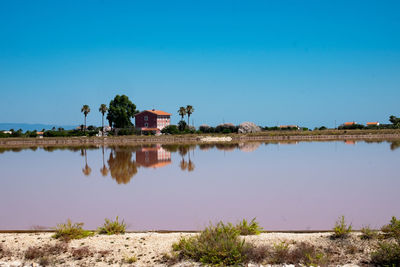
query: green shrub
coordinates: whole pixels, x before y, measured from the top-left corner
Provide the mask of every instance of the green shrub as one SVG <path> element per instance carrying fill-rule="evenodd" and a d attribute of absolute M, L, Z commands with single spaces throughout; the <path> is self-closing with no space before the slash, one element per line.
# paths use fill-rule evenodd
<path fill-rule="evenodd" d="M 68 219 L 66 224 L 58 224 L 56 228 L 56 232 L 53 236 L 53 238 L 60 239 L 66 241 L 68 241 L 72 239 L 79 239 L 91 236 L 95 233 L 85 230 L 82 228 L 84 224 L 82 223 L 74 223 L 73 225 L 70 219 Z"/>
<path fill-rule="evenodd" d="M 244 219 L 239 223 L 236 225 L 236 229 L 239 231 L 240 235 L 256 235 L 260 234 L 263 229 L 263 228 L 259 226 L 258 222 L 255 221 L 256 218 L 253 218 L 249 224 L 246 219 Z"/>
<path fill-rule="evenodd" d="M 126 230 L 126 223 L 125 225 L 124 221 L 120 222 L 118 220 L 118 216 L 117 216 L 115 221 L 112 221 L 108 219 L 105 219 L 105 222 L 103 226 L 98 228 L 99 235 L 100 234 L 105 234 L 109 235 L 118 234 L 124 234 Z"/>
<path fill-rule="evenodd" d="M 400 264 L 400 244 L 396 243 L 386 242 L 380 242 L 377 249 L 371 254 L 371 263 L 372 263 L 379 266 L 399 266 Z"/>
<path fill-rule="evenodd" d="M 134 263 L 138 261 L 136 260 L 138 260 L 136 256 L 131 256 L 133 257 L 128 257 L 124 259 L 125 262 L 129 264 L 133 264 Z"/>
<path fill-rule="evenodd" d="M 289 255 L 289 244 L 288 244 L 284 241 L 273 245 L 273 251 L 271 259 L 269 259 L 269 262 L 273 264 L 280 264 L 287 263 Z"/>
<path fill-rule="evenodd" d="M 175 125 L 169 125 L 165 127 L 161 130 L 161 133 L 166 134 L 179 134 L 180 132 L 177 126 Z"/>
<path fill-rule="evenodd" d="M 180 259 L 190 259 L 204 264 L 230 266 L 243 264 L 247 261 L 246 252 L 250 247 L 245 241 L 240 239 L 238 230 L 231 224 L 226 224 L 219 222 L 216 226 L 211 225 L 201 232 L 198 236 L 187 238 L 181 238 L 178 243 L 173 244 L 173 251 L 178 252 L 177 257 Z"/>
<path fill-rule="evenodd" d="M 337 220 L 333 229 L 334 233 L 332 236 L 334 238 L 345 238 L 351 233 L 352 229 L 351 223 L 348 227 L 347 224 L 346 224 L 344 216 L 341 216 L 338 221 Z"/>
<path fill-rule="evenodd" d="M 385 237 L 390 238 L 395 238 L 399 244 L 400 242 L 400 220 L 399 220 L 394 216 L 393 216 L 389 224 L 385 225 L 381 228 L 381 230 L 384 234 Z"/>
<path fill-rule="evenodd" d="M 373 230 L 368 226 L 366 226 L 361 229 L 361 233 L 362 233 L 360 237 L 363 240 L 368 240 L 376 238 L 378 234 L 377 235 L 377 231 Z"/>

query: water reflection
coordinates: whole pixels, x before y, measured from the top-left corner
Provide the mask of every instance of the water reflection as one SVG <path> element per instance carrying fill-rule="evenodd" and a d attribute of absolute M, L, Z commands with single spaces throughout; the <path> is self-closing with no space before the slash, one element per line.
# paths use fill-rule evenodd
<path fill-rule="evenodd" d="M 75 152 L 79 152 L 84 159 L 84 165 L 81 170 L 84 176 L 88 176 L 92 175 L 92 169 L 88 163 L 88 151 L 101 149 L 102 163 L 99 169 L 101 175 L 105 178 L 109 176 L 119 184 L 128 184 L 137 173 L 139 168 L 151 168 L 156 169 L 165 167 L 172 164 L 172 154 L 176 153 L 180 156 L 177 166 L 181 171 L 191 172 L 195 170 L 196 166 L 193 159 L 196 148 L 202 151 L 207 151 L 213 149 L 226 152 L 231 152 L 237 150 L 244 152 L 254 152 L 263 144 L 268 145 L 272 144 L 281 145 L 298 145 L 299 141 L 285 140 L 283 141 L 260 142 L 220 143 L 186 144 L 164 144 L 141 146 L 115 146 L 109 147 L 101 146 L 73 147 L 59 146 L 61 147 L 53 146 L 42 147 L 43 151 L 51 152 L 59 150 L 67 150 Z M 348 145 L 356 145 L 360 142 L 368 143 L 379 143 L 386 142 L 390 144 L 390 150 L 397 150 L 400 146 L 400 140 L 392 141 L 373 141 L 375 140 L 364 141 L 344 140 L 343 142 Z M 18 152 L 25 150 L 37 151 L 38 147 L 31 147 L 27 148 L 0 148 L 0 154 L 7 151 Z"/>
<path fill-rule="evenodd" d="M 136 151 L 136 161 L 139 166 L 155 168 L 160 168 L 165 166 L 169 164 L 171 164 L 171 152 L 168 151 L 159 145 L 155 145 L 157 146 L 149 147 L 143 147 L 140 149 Z"/>
<path fill-rule="evenodd" d="M 137 167 L 136 163 L 132 158 L 132 152 L 133 154 L 132 148 L 126 147 L 115 147 L 117 148 L 112 148 L 110 153 L 109 160 L 107 161 L 109 168 L 111 177 L 116 180 L 117 184 L 125 184 L 129 183 L 132 178 L 137 172 Z"/>
<path fill-rule="evenodd" d="M 105 177 L 108 175 L 109 171 L 107 167 L 105 165 L 104 155 L 105 153 L 105 148 L 106 147 L 102 146 L 102 169 L 101 167 L 100 172 L 104 178 Z"/>
<path fill-rule="evenodd" d="M 85 166 L 82 170 L 82 171 L 85 176 L 89 176 L 92 170 L 88 165 L 87 162 L 87 149 L 81 149 L 81 156 L 84 156 L 85 160 Z"/>

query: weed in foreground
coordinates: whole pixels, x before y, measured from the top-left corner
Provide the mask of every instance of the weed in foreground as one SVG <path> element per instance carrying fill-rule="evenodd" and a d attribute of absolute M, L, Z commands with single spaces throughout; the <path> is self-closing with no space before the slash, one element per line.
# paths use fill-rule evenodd
<path fill-rule="evenodd" d="M 400 220 L 399 220 L 394 216 L 393 216 L 389 224 L 385 225 L 381 228 L 381 230 L 386 238 L 392 238 L 396 239 L 399 244 L 400 242 Z"/>
<path fill-rule="evenodd" d="M 71 253 L 75 260 L 80 260 L 87 257 L 93 256 L 94 254 L 89 248 L 88 246 L 85 246 L 83 247 L 72 249 Z"/>
<path fill-rule="evenodd" d="M 178 243 L 173 244 L 173 250 L 177 253 L 176 255 L 179 260 L 188 259 L 203 263 L 204 264 L 229 266 L 234 265 L 239 265 L 244 263 L 247 261 L 245 252 L 251 247 L 244 242 L 246 241 L 240 239 L 238 230 L 231 224 L 225 224 L 219 221 L 215 226 L 211 225 L 204 230 L 197 236 L 186 238 L 181 238 Z"/>
<path fill-rule="evenodd" d="M 372 229 L 368 226 L 363 226 L 365 227 L 361 228 L 361 232 L 360 239 L 364 240 L 368 240 L 375 239 L 378 235 L 377 231 L 376 231 Z"/>
<path fill-rule="evenodd" d="M 328 261 L 329 260 L 327 255 L 326 255 L 322 252 L 317 250 L 315 246 L 304 242 L 300 242 L 302 243 L 297 244 L 293 250 L 289 253 L 288 259 L 290 263 L 295 264 L 302 264 L 306 266 L 317 266 L 326 265 Z"/>
<path fill-rule="evenodd" d="M 0 259 L 4 257 L 10 257 L 12 256 L 12 252 L 8 249 L 2 244 L 0 242 Z"/>
<path fill-rule="evenodd" d="M 281 242 L 273 245 L 273 251 L 270 259 L 268 259 L 268 262 L 274 264 L 280 264 L 287 263 L 287 261 L 289 254 L 289 245 L 287 242 L 283 241 Z"/>
<path fill-rule="evenodd" d="M 138 261 L 136 260 L 138 260 L 136 256 L 132 256 L 132 257 L 125 258 L 124 261 L 125 262 L 129 264 L 133 264 L 134 263 Z"/>
<path fill-rule="evenodd" d="M 393 242 L 389 242 L 385 241 L 379 243 L 377 249 L 373 252 L 371 254 L 371 263 L 372 263 L 378 266 L 400 266 L 400 244 Z"/>
<path fill-rule="evenodd" d="M 383 226 L 381 229 L 383 233 L 384 237 L 389 238 L 394 238 L 393 239 L 382 241 L 378 243 L 376 250 L 371 253 L 371 263 L 380 266 L 400 266 L 400 220 L 393 216 L 389 224 Z"/>
<path fill-rule="evenodd" d="M 253 218 L 249 224 L 246 219 L 244 219 L 239 223 L 236 225 L 236 229 L 239 231 L 240 235 L 256 235 L 260 234 L 263 229 L 263 228 L 259 226 L 258 222 L 254 221 L 257 219 L 255 218 Z"/>
<path fill-rule="evenodd" d="M 47 257 L 41 257 L 39 260 L 39 265 L 42 266 L 49 266 L 51 264 L 51 260 Z"/>
<path fill-rule="evenodd" d="M 346 238 L 351 233 L 352 229 L 351 223 L 348 227 L 344 217 L 345 216 L 341 216 L 338 221 L 337 220 L 333 229 L 334 233 L 333 232 L 332 238 Z"/>
<path fill-rule="evenodd" d="M 99 235 L 100 234 L 105 234 L 109 235 L 118 234 L 124 234 L 126 230 L 126 225 L 123 220 L 120 223 L 117 216 L 115 221 L 112 221 L 108 219 L 105 219 L 105 222 L 103 226 L 98 228 Z"/>
<path fill-rule="evenodd" d="M 65 241 L 68 241 L 74 239 L 79 239 L 94 235 L 94 233 L 90 231 L 86 230 L 82 228 L 84 224 L 82 223 L 75 223 L 73 224 L 69 218 L 65 224 L 58 224 L 56 228 L 56 233 L 51 237 Z"/>
<path fill-rule="evenodd" d="M 68 245 L 65 243 L 58 243 L 53 245 L 47 244 L 42 247 L 38 246 L 29 247 L 25 252 L 24 255 L 25 259 L 31 260 L 36 259 L 42 258 L 46 258 L 50 256 L 58 255 L 62 253 L 66 253 L 68 250 Z"/>

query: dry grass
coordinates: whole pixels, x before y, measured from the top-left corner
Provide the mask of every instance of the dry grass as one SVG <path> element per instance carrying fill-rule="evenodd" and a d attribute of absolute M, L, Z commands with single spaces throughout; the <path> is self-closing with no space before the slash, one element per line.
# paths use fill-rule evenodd
<path fill-rule="evenodd" d="M 12 252 L 2 244 L 0 242 L 0 259 L 4 257 L 10 257 L 12 256 Z"/>
<path fill-rule="evenodd" d="M 71 252 L 72 257 L 76 260 L 80 260 L 84 258 L 91 257 L 93 257 L 94 253 L 94 252 L 90 250 L 88 246 L 83 246 L 85 247 L 76 248 L 72 249 Z"/>
<path fill-rule="evenodd" d="M 66 243 L 61 242 L 53 245 L 47 244 L 42 247 L 38 246 L 34 246 L 30 247 L 25 251 L 24 255 L 25 259 L 31 260 L 45 257 L 50 256 L 55 256 L 60 254 L 65 253 L 68 251 L 68 244 Z"/>

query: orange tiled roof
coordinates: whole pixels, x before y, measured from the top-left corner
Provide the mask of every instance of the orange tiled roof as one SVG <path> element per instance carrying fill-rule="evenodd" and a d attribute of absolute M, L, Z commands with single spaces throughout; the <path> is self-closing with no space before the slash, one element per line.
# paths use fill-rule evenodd
<path fill-rule="evenodd" d="M 367 122 L 367 125 L 377 125 L 380 123 L 378 122 Z"/>
<path fill-rule="evenodd" d="M 152 109 L 153 110 L 145 110 L 135 115 L 136 116 L 144 112 L 149 112 L 157 115 L 170 116 L 171 114 L 164 111 Z"/>
<path fill-rule="evenodd" d="M 354 122 L 345 122 L 344 125 L 354 125 L 356 123 Z"/>

